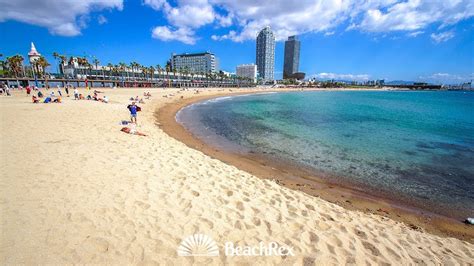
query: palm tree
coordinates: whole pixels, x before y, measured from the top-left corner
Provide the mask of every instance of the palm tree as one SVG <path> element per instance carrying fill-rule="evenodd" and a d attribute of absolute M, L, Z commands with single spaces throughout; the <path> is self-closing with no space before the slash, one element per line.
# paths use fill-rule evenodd
<path fill-rule="evenodd" d="M 139 69 L 137 70 L 140 70 L 142 75 L 143 75 L 143 79 L 146 79 L 146 75 L 148 70 L 145 66 L 139 66 Z"/>
<path fill-rule="evenodd" d="M 160 75 L 163 69 L 162 68 L 160 64 L 157 64 L 156 67 L 156 69 L 158 73 L 158 80 L 160 77 Z"/>
<path fill-rule="evenodd" d="M 171 68 L 169 64 L 166 64 L 165 68 L 166 70 L 168 82 L 169 82 L 170 77 L 169 79 L 169 73 L 171 70 Z"/>
<path fill-rule="evenodd" d="M 153 66 L 150 66 L 149 68 L 151 76 L 151 81 L 153 81 L 155 69 Z"/>
<path fill-rule="evenodd" d="M 53 54 L 52 54 L 54 58 L 54 59 L 58 60 L 59 58 L 59 54 L 57 52 L 53 52 Z M 58 67 L 58 71 L 60 71 L 59 68 L 59 64 Z"/>
<path fill-rule="evenodd" d="M 40 73 L 42 73 L 43 78 L 45 79 L 45 84 L 47 88 L 48 86 L 48 81 L 46 73 L 46 68 L 51 65 L 49 63 L 44 56 L 40 56 L 38 60 L 35 62 L 37 66 Z"/>
<path fill-rule="evenodd" d="M 87 70 L 90 70 L 91 65 L 86 57 L 84 57 L 83 59 L 82 57 L 83 64 L 85 68 L 85 74 L 87 78 L 88 72 L 87 74 Z M 90 76 L 90 71 L 89 74 Z"/>
<path fill-rule="evenodd" d="M 17 85 L 19 84 L 18 77 L 21 72 L 22 72 L 23 66 L 24 57 L 20 55 L 13 55 L 15 56 L 7 57 L 7 66 L 9 70 L 9 72 L 13 74 L 17 80 Z"/>
<path fill-rule="evenodd" d="M 119 64 L 119 68 L 121 75 L 122 81 L 123 83 L 124 76 L 124 74 L 123 76 L 125 70 L 126 70 L 127 65 L 123 62 L 120 62 Z M 128 77 L 128 73 L 127 71 L 127 75 Z"/>
<path fill-rule="evenodd" d="M 109 63 L 107 65 L 109 72 L 109 80 L 112 75 L 113 65 L 114 64 Z"/>
<path fill-rule="evenodd" d="M 98 68 L 98 64 L 101 62 L 96 58 L 93 59 L 93 63 L 95 66 L 95 70 L 97 76 Z"/>

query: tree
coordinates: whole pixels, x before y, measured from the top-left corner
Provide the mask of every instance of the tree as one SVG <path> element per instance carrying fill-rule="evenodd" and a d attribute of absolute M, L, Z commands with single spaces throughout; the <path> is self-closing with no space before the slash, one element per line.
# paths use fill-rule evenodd
<path fill-rule="evenodd" d="M 54 59 L 58 60 L 59 58 L 59 54 L 57 52 L 53 52 L 53 54 L 52 54 L 54 58 Z M 59 68 L 59 62 L 58 65 L 58 71 L 60 71 Z"/>
<path fill-rule="evenodd" d="M 127 65 L 123 62 L 120 62 L 119 65 L 119 67 L 118 67 L 120 71 L 122 79 L 123 81 L 124 76 L 124 74 L 123 76 L 125 70 L 126 70 Z M 127 74 L 128 76 L 128 71 Z"/>
<path fill-rule="evenodd" d="M 160 77 L 160 75 L 163 69 L 162 68 L 160 64 L 157 64 L 156 67 L 156 69 L 158 73 L 158 80 Z"/>
<path fill-rule="evenodd" d="M 36 66 L 37 64 L 38 73 L 41 73 L 43 78 L 45 79 L 45 84 L 47 88 L 48 86 L 48 81 L 46 73 L 46 68 L 51 65 L 49 63 L 44 56 L 40 56 L 37 61 L 35 61 Z"/>
<path fill-rule="evenodd" d="M 23 56 L 19 55 L 13 55 L 15 56 L 7 57 L 7 67 L 9 71 L 9 73 L 16 77 L 19 77 L 21 72 L 22 72 L 22 68 L 24 59 Z"/>
<path fill-rule="evenodd" d="M 151 76 L 151 81 L 153 81 L 155 69 L 153 66 L 150 66 L 149 69 Z"/>
<path fill-rule="evenodd" d="M 112 67 L 113 69 L 113 64 L 109 63 L 107 65 L 109 72 L 109 79 L 110 79 L 112 75 L 112 69 L 113 71 Z"/>
<path fill-rule="evenodd" d="M 95 65 L 96 76 L 98 72 L 98 64 L 101 62 L 96 58 L 94 58 L 93 60 L 93 64 Z"/>
<path fill-rule="evenodd" d="M 18 76 L 22 73 L 24 57 L 20 55 L 13 55 L 15 56 L 7 57 L 6 65 L 10 75 L 13 74 L 17 80 L 17 85 L 19 85 Z"/>

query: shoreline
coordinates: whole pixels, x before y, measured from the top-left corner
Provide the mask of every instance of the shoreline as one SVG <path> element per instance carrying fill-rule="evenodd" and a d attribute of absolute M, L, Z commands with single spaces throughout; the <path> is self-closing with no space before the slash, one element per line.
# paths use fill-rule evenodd
<path fill-rule="evenodd" d="M 264 90 L 252 89 L 244 91 L 237 90 L 231 91 L 227 90 L 210 95 L 194 95 L 188 98 L 176 99 L 156 109 L 154 115 L 157 124 L 165 133 L 190 147 L 218 160 L 263 179 L 270 179 L 281 185 L 291 189 L 301 191 L 312 196 L 319 197 L 329 202 L 334 203 L 346 209 L 355 210 L 387 217 L 406 224 L 414 230 L 422 230 L 442 237 L 453 237 L 474 243 L 474 230 L 460 221 L 412 206 L 405 202 L 398 202 L 383 196 L 352 187 L 348 184 L 335 183 L 316 175 L 312 172 L 295 165 L 283 165 L 279 162 L 270 159 L 270 157 L 256 154 L 240 154 L 222 150 L 208 144 L 196 137 L 184 127 L 176 121 L 176 114 L 182 109 L 195 103 L 211 99 L 227 96 L 234 96 L 270 92 L 298 92 L 302 89 L 286 89 Z M 311 91 L 324 91 L 324 88 Z M 360 91 L 365 89 L 355 89 Z"/>

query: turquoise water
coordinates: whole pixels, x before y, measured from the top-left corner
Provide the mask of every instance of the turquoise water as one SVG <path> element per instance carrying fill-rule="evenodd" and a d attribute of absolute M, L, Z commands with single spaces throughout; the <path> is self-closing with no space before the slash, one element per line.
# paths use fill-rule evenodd
<path fill-rule="evenodd" d="M 274 93 L 221 98 L 195 104 L 182 110 L 177 119 L 196 135 L 210 144 L 246 152 L 253 152 L 265 154 L 306 166 L 319 173 L 325 173 L 334 181 L 348 182 L 360 188 L 389 195 L 396 200 L 413 203 L 417 207 L 458 218 L 474 215 L 474 92 L 463 92 L 341 91 L 319 91 L 311 92 Z"/>

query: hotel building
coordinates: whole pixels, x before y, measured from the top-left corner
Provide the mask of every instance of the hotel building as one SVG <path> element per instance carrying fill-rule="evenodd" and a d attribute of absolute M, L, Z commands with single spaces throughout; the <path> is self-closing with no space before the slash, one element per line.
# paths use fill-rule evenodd
<path fill-rule="evenodd" d="M 236 74 L 237 76 L 251 79 L 254 82 L 256 82 L 257 74 L 257 66 L 254 64 L 244 64 L 242 65 L 238 65 L 236 68 Z"/>
<path fill-rule="evenodd" d="M 171 60 L 171 66 L 173 70 L 183 70 L 187 69 L 190 73 L 203 73 L 218 72 L 218 59 L 214 54 L 209 52 L 203 53 L 195 53 L 191 54 L 187 53 L 183 54 L 173 54 Z"/>

